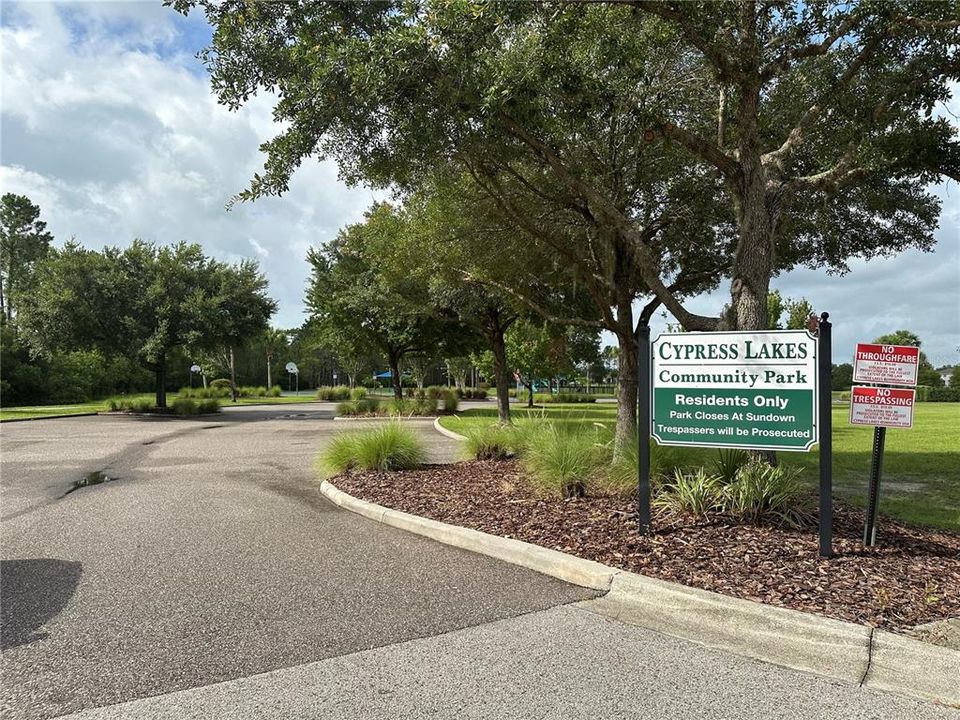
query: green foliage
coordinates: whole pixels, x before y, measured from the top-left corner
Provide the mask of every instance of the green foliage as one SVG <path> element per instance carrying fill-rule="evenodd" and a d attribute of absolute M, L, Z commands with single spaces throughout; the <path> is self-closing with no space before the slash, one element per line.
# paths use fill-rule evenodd
<path fill-rule="evenodd" d="M 769 522 L 796 527 L 809 524 L 813 517 L 809 502 L 810 492 L 800 481 L 801 469 L 782 466 L 772 466 L 766 462 L 751 460 L 739 469 L 733 482 L 723 484 L 720 499 L 720 508 L 723 513 L 740 522 L 758 523 Z"/>
<path fill-rule="evenodd" d="M 266 295 L 266 280 L 250 260 L 232 266 L 205 256 L 200 246 L 183 243 L 167 247 L 136 241 L 124 249 L 109 247 L 96 253 L 71 242 L 58 250 L 52 250 L 37 269 L 31 304 L 25 305 L 18 319 L 32 347 L 43 353 L 70 350 L 99 350 L 106 355 L 120 355 L 136 362 L 155 374 L 160 404 L 165 404 L 166 376 L 169 359 L 187 347 L 200 352 L 239 343 L 241 338 L 259 332 L 277 306 Z"/>
<path fill-rule="evenodd" d="M 368 393 L 367 389 L 363 387 L 357 387 L 350 390 L 350 400 L 354 402 L 360 401 L 367 397 Z"/>
<path fill-rule="evenodd" d="M 184 387 L 179 389 L 178 396 L 185 398 L 208 399 L 226 398 L 231 396 L 229 381 L 226 381 L 228 385 L 213 385 L 212 383 L 206 388 L 202 387 L 194 388 Z"/>
<path fill-rule="evenodd" d="M 560 392 L 556 393 L 534 393 L 534 402 L 540 404 L 558 403 L 563 404 L 584 404 L 595 403 L 597 399 L 596 396 L 584 393 L 568 392 Z"/>
<path fill-rule="evenodd" d="M 591 479 L 597 474 L 599 467 L 609 460 L 609 446 L 604 443 L 601 432 L 596 428 L 584 428 L 556 423 L 544 423 L 525 437 L 521 461 L 535 488 L 547 495 L 558 495 L 565 498 L 583 496 Z"/>
<path fill-rule="evenodd" d="M 462 399 L 485 400 L 488 396 L 488 390 L 479 388 L 466 387 L 454 389 L 458 398 Z"/>
<path fill-rule="evenodd" d="M 518 455 L 523 444 L 524 439 L 521 432 L 516 425 L 507 425 L 496 424 L 478 428 L 471 428 L 467 431 L 465 443 L 465 451 L 468 457 L 479 460 L 502 460 Z"/>
<path fill-rule="evenodd" d="M 758 523 L 767 522 L 795 527 L 808 524 L 813 516 L 810 508 L 809 491 L 800 481 L 801 469 L 781 466 L 772 466 L 765 462 L 751 459 L 736 470 L 732 480 L 710 473 L 703 467 L 685 470 L 677 469 L 672 480 L 664 485 L 654 502 L 657 506 L 703 519 L 721 515 L 738 522 Z M 725 472 L 729 471 L 735 463 L 726 459 L 721 463 Z"/>
<path fill-rule="evenodd" d="M 396 399 L 390 399 L 380 407 L 384 414 L 396 416 L 431 416 L 437 414 L 438 406 L 438 399 L 425 397 L 420 397 Z"/>
<path fill-rule="evenodd" d="M 107 403 L 107 408 L 111 411 L 133 413 L 148 413 L 157 412 L 157 409 L 152 400 L 145 398 L 136 398 L 126 399 L 120 398 L 118 399 L 110 399 Z"/>
<path fill-rule="evenodd" d="M 731 448 L 719 449 L 716 457 L 712 465 L 713 475 L 720 479 L 723 483 L 729 483 L 735 480 L 739 471 L 750 461 L 750 455 L 745 451 L 741 449 Z"/>
<path fill-rule="evenodd" d="M 316 390 L 316 398 L 324 401 L 333 402 L 338 402 L 347 400 L 351 398 L 351 391 L 349 387 L 345 386 L 322 386 Z"/>
<path fill-rule="evenodd" d="M 226 388 L 228 391 L 232 389 L 233 385 L 232 381 L 228 378 L 218 378 L 209 382 L 208 387 L 220 389 L 221 388 Z"/>
<path fill-rule="evenodd" d="M 638 490 L 639 474 L 639 449 L 636 437 L 624 447 L 622 452 L 616 456 L 591 479 L 588 489 L 590 494 L 626 497 L 635 496 Z M 654 492 L 661 487 L 666 478 L 674 473 L 678 462 L 676 449 L 666 446 L 661 446 L 650 440 L 650 476 L 651 486 Z M 612 436 L 608 443 L 612 445 Z"/>
<path fill-rule="evenodd" d="M 438 396 L 443 403 L 443 409 L 446 414 L 451 414 L 456 412 L 458 408 L 459 402 L 457 394 L 453 391 L 449 389 L 443 389 L 442 393 Z M 438 398 L 431 398 L 435 400 Z"/>
<path fill-rule="evenodd" d="M 927 400 L 931 402 L 960 402 L 960 387 L 956 387 L 952 385 L 949 387 L 941 387 L 931 388 Z"/>
<path fill-rule="evenodd" d="M 177 415 L 186 416 L 192 416 L 198 414 L 199 410 L 197 402 L 191 398 L 179 397 L 173 401 L 173 410 Z"/>
<path fill-rule="evenodd" d="M 935 370 L 924 352 L 920 351 L 919 356 L 917 384 L 921 386 L 934 387 L 943 387 L 945 383 L 939 372 Z M 877 344 L 885 344 L 921 347 L 921 340 L 914 332 L 902 329 L 876 338 L 873 342 Z"/>
<path fill-rule="evenodd" d="M 835 391 L 844 391 L 849 390 L 853 383 L 853 366 L 849 363 L 841 363 L 843 364 L 834 365 L 832 369 L 831 380 L 831 389 Z"/>
<path fill-rule="evenodd" d="M 372 397 L 365 397 L 354 400 L 350 400 L 341 402 L 337 405 L 336 414 L 349 417 L 360 416 L 378 416 L 383 414 L 381 410 L 381 403 L 379 399 Z"/>
<path fill-rule="evenodd" d="M 699 518 L 706 518 L 722 510 L 723 485 L 721 481 L 701 467 L 694 470 L 684 470 L 677 468 L 671 481 L 667 482 L 653 501 L 655 506 L 678 512 L 690 514 Z"/>
<path fill-rule="evenodd" d="M 276 398 L 276 397 L 280 397 L 282 393 L 282 389 L 279 385 L 275 385 L 270 387 L 268 391 L 268 396 Z"/>
<path fill-rule="evenodd" d="M 392 471 L 412 468 L 422 463 L 426 455 L 426 449 L 416 432 L 397 421 L 383 423 L 373 428 L 340 433 L 331 440 L 327 448 L 322 451 L 318 459 L 318 468 L 325 477 L 353 470 L 371 470 Z"/>
<path fill-rule="evenodd" d="M 959 364 L 954 365 L 951 371 L 949 382 L 949 388 L 960 389 L 960 362 Z"/>
<path fill-rule="evenodd" d="M 30 291 L 36 266 L 48 254 L 52 237 L 46 230 L 46 223 L 39 220 L 40 208 L 25 196 L 6 193 L 0 199 L 0 306 L 7 320 L 12 320 L 15 306 L 19 309 L 21 302 Z"/>

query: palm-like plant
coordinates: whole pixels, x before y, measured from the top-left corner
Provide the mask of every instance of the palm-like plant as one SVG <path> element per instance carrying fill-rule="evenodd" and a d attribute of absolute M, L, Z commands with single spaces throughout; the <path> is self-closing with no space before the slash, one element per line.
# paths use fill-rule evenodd
<path fill-rule="evenodd" d="M 274 328 L 268 328 L 265 332 L 263 341 L 267 364 L 267 388 L 273 387 L 272 378 L 272 363 L 275 356 L 280 352 L 287 347 L 288 343 L 287 335 L 281 330 Z"/>

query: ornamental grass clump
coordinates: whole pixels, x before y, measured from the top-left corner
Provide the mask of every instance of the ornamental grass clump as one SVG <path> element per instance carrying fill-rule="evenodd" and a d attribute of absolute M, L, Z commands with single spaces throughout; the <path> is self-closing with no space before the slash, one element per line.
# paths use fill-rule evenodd
<path fill-rule="evenodd" d="M 622 497 L 633 497 L 637 492 L 639 473 L 639 449 L 637 439 L 633 438 L 611 461 L 609 465 L 591 479 L 589 491 L 591 495 L 602 495 Z M 673 476 L 678 464 L 677 455 L 675 448 L 659 445 L 650 440 L 650 480 L 652 489 L 655 493 L 667 480 Z M 613 441 L 611 436 L 611 446 Z"/>
<path fill-rule="evenodd" d="M 703 467 L 692 470 L 675 469 L 673 478 L 663 486 L 661 491 L 653 502 L 655 506 L 676 512 L 689 514 L 704 519 L 723 511 L 723 484 L 720 478 L 707 472 Z"/>
<path fill-rule="evenodd" d="M 722 491 L 722 503 L 724 513 L 741 522 L 756 524 L 767 522 L 795 527 L 811 524 L 814 518 L 809 492 L 800 480 L 801 469 L 782 466 L 774 466 L 753 458 L 739 469 L 733 482 L 725 485 Z"/>
<path fill-rule="evenodd" d="M 523 441 L 521 460 L 524 469 L 536 489 L 545 494 L 567 498 L 584 496 L 589 482 L 610 459 L 610 448 L 596 427 L 588 429 L 581 426 L 561 423 L 546 423 L 529 431 Z"/>
<path fill-rule="evenodd" d="M 467 457 L 478 460 L 504 460 L 518 455 L 522 444 L 522 432 L 516 425 L 495 425 L 479 428 L 473 428 L 467 431 L 466 438 L 464 445 Z"/>
<path fill-rule="evenodd" d="M 370 470 L 393 471 L 413 468 L 422 463 L 426 455 L 425 446 L 415 431 L 403 426 L 400 422 L 392 421 L 372 428 L 341 433 L 333 438 L 327 448 L 319 454 L 317 466 L 322 475 L 329 476 L 354 470 Z"/>

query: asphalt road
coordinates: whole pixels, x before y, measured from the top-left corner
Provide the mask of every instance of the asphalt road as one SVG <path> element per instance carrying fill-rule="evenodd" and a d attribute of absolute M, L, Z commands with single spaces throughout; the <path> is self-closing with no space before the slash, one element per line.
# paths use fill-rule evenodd
<path fill-rule="evenodd" d="M 318 449 L 342 424 L 332 422 L 332 406 L 315 405 L 233 408 L 213 419 L 184 420 L 92 417 L 10 424 L 0 427 L 2 671 L 0 718 L 42 718 L 77 713 L 77 718 L 533 718 L 604 717 L 643 718 L 955 718 L 953 711 L 731 656 L 596 616 L 572 604 L 592 597 L 592 593 L 522 569 L 412 536 L 341 511 L 318 495 L 310 464 Z M 435 461 L 455 457 L 456 445 L 419 422 Z M 75 482 L 99 471 L 111 480 L 71 491 Z"/>
<path fill-rule="evenodd" d="M 2 425 L 2 580 L 2 706 L 4 718 L 39 718 L 227 680 L 513 616 L 590 596 L 588 592 L 537 574 L 372 523 L 337 509 L 318 494 L 310 466 L 319 446 L 342 424 L 332 422 L 331 407 L 282 405 L 231 409 L 216 419 L 187 420 L 90 417 Z M 421 423 L 435 459 L 448 456 L 456 445 Z M 114 480 L 69 492 L 74 482 L 98 470 Z"/>

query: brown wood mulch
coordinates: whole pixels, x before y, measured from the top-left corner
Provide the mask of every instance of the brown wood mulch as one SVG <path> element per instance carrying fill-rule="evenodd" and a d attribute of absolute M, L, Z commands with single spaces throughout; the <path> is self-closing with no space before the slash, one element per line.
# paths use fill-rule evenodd
<path fill-rule="evenodd" d="M 332 479 L 335 486 L 356 497 L 424 517 L 537 544 L 641 574 L 746 599 L 903 632 L 919 624 L 960 615 L 960 533 L 911 527 L 882 517 L 878 527 L 878 548 L 862 547 L 863 511 L 835 503 L 834 559 L 819 558 L 816 528 L 795 529 L 735 524 L 718 517 L 709 522 L 654 511 L 655 534 L 650 538 L 637 533 L 635 508 L 632 500 L 606 497 L 563 500 L 536 496 L 513 461 L 473 461 L 398 472 L 355 472 Z"/>

